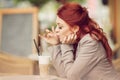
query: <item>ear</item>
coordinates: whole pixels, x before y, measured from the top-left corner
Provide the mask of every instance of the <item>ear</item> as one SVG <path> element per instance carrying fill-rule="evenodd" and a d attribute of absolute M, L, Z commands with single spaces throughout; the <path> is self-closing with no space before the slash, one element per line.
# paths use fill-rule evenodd
<path fill-rule="evenodd" d="M 76 25 L 72 27 L 74 28 L 71 30 L 75 33 L 78 32 L 80 27 Z"/>

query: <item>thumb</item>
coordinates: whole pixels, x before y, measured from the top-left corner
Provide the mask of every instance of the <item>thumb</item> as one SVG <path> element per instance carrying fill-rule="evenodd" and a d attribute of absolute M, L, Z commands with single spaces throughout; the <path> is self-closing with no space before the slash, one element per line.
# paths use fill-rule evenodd
<path fill-rule="evenodd" d="M 46 40 L 46 37 L 40 34 L 39 33 L 39 37 Z"/>

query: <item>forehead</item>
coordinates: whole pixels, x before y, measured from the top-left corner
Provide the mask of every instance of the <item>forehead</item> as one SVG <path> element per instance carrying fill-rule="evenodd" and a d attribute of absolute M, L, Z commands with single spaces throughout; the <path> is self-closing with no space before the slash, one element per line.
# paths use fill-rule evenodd
<path fill-rule="evenodd" d="M 58 23 L 61 24 L 68 24 L 66 22 L 57 16 L 56 21 L 57 25 Z"/>

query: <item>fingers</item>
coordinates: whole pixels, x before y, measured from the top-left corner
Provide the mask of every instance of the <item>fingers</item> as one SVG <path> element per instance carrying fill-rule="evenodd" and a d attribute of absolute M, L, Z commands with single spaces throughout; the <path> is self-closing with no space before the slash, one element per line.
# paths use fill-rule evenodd
<path fill-rule="evenodd" d="M 67 39 L 67 35 L 66 38 L 65 36 L 62 42 L 61 40 L 61 43 L 65 43 Z"/>
<path fill-rule="evenodd" d="M 51 38 L 47 36 L 49 35 L 45 36 L 47 35 L 43 35 L 39 34 L 39 36 L 40 38 L 46 40 L 44 41 L 49 42 L 49 38 Z"/>
<path fill-rule="evenodd" d="M 74 44 L 76 42 L 77 36 L 76 34 L 71 34 L 68 36 L 64 37 L 63 41 L 61 42 L 63 43 L 70 44 Z"/>
<path fill-rule="evenodd" d="M 46 37 L 49 37 L 47 38 L 52 37 L 55 35 L 52 33 L 48 33 Z"/>
<path fill-rule="evenodd" d="M 66 38 L 65 43 L 70 44 L 71 44 L 72 36 L 72 34 L 70 35 Z"/>
<path fill-rule="evenodd" d="M 76 34 L 73 36 L 73 41 L 72 39 L 71 43 L 76 43 L 77 39 L 77 35 Z"/>
<path fill-rule="evenodd" d="M 45 39 L 48 38 L 43 35 L 39 34 L 39 37 L 43 39 Z"/>
<path fill-rule="evenodd" d="M 47 33 L 52 32 L 48 29 L 46 29 L 45 32 Z"/>
<path fill-rule="evenodd" d="M 77 35 L 75 34 L 73 34 L 71 38 L 71 43 L 75 43 L 77 38 Z"/>
<path fill-rule="evenodd" d="M 45 30 L 46 33 L 52 33 L 52 32 L 55 32 L 55 27 L 53 25 L 51 30 L 47 29 Z M 51 30 L 52 30 L 52 31 Z"/>
<path fill-rule="evenodd" d="M 74 36 L 76 35 L 72 34 L 71 33 L 70 42 L 72 43 L 74 40 Z"/>
<path fill-rule="evenodd" d="M 57 36 L 49 37 L 44 36 L 40 34 L 39 33 L 39 37 L 43 39 L 48 43 L 54 45 L 61 43 L 60 42 L 58 37 Z"/>
<path fill-rule="evenodd" d="M 56 27 L 52 26 L 52 32 L 55 32 L 55 28 Z"/>
<path fill-rule="evenodd" d="M 48 29 L 45 30 L 46 33 L 43 35 L 46 37 L 51 37 L 53 34 L 53 32 Z"/>
<path fill-rule="evenodd" d="M 47 37 L 53 36 L 51 35 L 55 32 L 55 28 L 56 27 L 52 26 L 52 31 L 48 29 L 45 30 L 45 34 L 43 34 Z"/>
<path fill-rule="evenodd" d="M 54 28 L 56 27 L 52 26 L 52 31 L 48 29 L 46 29 L 44 34 L 43 35 L 39 34 L 40 37 L 43 38 L 49 38 L 55 36 L 57 34 L 54 33 L 55 29 Z"/>

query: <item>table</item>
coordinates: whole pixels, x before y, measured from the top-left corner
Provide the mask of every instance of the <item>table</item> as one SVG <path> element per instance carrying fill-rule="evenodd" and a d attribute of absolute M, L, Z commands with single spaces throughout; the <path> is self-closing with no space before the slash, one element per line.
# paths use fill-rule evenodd
<path fill-rule="evenodd" d="M 18 75 L 14 76 L 0 76 L 0 80 L 67 80 L 56 76 L 54 76 L 52 75 L 48 77 L 49 76 L 42 78 L 44 77 L 40 77 L 39 75 Z"/>

